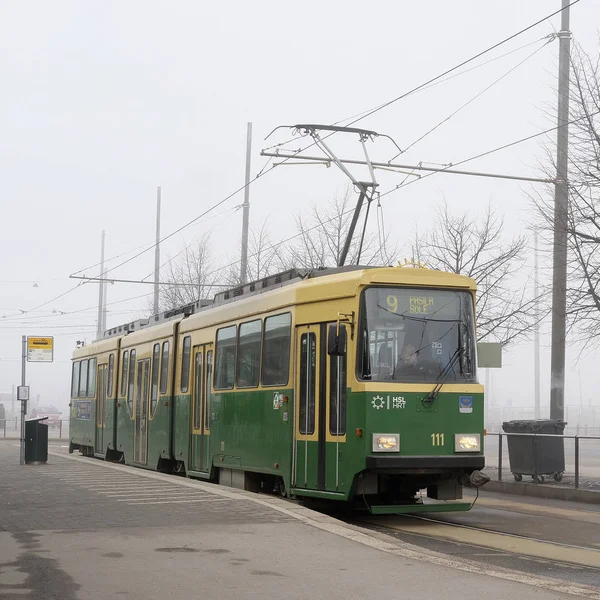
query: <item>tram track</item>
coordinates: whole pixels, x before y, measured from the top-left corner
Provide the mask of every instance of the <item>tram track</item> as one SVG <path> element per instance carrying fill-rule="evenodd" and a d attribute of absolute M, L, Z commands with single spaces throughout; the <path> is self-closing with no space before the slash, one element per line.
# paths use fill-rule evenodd
<path fill-rule="evenodd" d="M 481 563 L 492 568 L 502 567 L 530 575 L 550 577 L 570 583 L 577 583 L 591 586 L 600 592 L 600 543 L 600 539 L 592 533 L 600 521 L 600 516 L 596 513 L 517 503 L 514 510 L 498 507 L 499 501 L 492 500 L 479 509 L 480 516 L 473 510 L 474 515 L 439 518 L 430 516 L 410 515 L 363 516 L 346 520 L 351 524 L 371 531 L 390 536 L 423 550 L 448 556 L 452 558 Z M 589 537 L 578 543 L 576 539 L 558 539 L 560 532 L 549 535 L 547 529 L 550 518 L 558 516 L 568 528 L 570 520 L 580 528 L 591 527 Z M 538 536 L 509 530 L 529 518 L 536 520 L 542 519 L 547 523 Z M 477 524 L 478 520 L 487 521 L 501 510 L 504 514 L 496 526 Z"/>

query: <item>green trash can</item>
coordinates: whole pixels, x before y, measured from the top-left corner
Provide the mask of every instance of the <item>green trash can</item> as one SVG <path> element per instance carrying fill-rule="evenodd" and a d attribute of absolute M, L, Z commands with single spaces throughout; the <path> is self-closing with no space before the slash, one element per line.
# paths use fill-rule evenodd
<path fill-rule="evenodd" d="M 564 439 L 560 437 L 540 437 L 519 435 L 515 436 L 508 435 L 508 444 L 510 468 L 516 482 L 522 481 L 524 475 L 531 476 L 536 483 L 543 482 L 545 476 L 551 476 L 557 482 L 561 481 L 565 470 Z M 535 420 L 515 420 L 503 423 L 502 429 L 507 433 L 562 435 L 566 424 L 563 420 L 539 419 Z"/>
<path fill-rule="evenodd" d="M 48 455 L 48 427 L 44 422 L 48 417 L 43 417 L 25 421 L 25 464 L 42 464 L 47 463 Z"/>

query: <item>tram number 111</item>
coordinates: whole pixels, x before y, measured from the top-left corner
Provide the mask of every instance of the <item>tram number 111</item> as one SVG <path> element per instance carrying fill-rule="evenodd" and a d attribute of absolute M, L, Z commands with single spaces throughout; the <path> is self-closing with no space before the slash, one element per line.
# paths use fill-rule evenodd
<path fill-rule="evenodd" d="M 431 435 L 432 445 L 435 446 L 444 446 L 444 433 L 432 433 Z"/>

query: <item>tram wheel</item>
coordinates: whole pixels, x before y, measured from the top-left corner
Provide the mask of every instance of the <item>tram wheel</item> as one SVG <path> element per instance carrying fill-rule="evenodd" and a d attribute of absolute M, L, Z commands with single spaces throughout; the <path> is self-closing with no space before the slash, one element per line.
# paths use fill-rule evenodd
<path fill-rule="evenodd" d="M 517 482 L 521 482 L 522 480 L 522 475 L 520 474 L 515 474 L 517 473 L 513 474 L 514 480 Z"/>

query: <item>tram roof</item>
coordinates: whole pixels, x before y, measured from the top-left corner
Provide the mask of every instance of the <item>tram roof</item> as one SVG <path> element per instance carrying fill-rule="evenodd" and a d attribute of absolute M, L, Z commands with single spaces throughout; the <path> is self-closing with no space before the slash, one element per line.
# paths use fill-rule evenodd
<path fill-rule="evenodd" d="M 216 325 L 248 316 L 282 310 L 291 306 L 314 303 L 356 296 L 361 288 L 370 285 L 401 285 L 421 287 L 437 287 L 460 288 L 475 291 L 476 283 L 472 278 L 447 272 L 418 268 L 385 267 L 381 268 L 353 268 L 349 269 L 335 269 L 316 272 L 303 279 L 292 281 L 287 285 L 243 297 L 238 297 L 227 302 L 204 309 L 182 321 L 179 331 L 186 332 L 204 326 Z"/>
<path fill-rule="evenodd" d="M 476 283 L 472 278 L 452 273 L 424 268 L 348 266 L 337 268 L 298 271 L 292 270 L 216 294 L 214 301 L 202 301 L 142 320 L 138 323 L 129 323 L 112 329 L 107 337 L 75 350 L 73 354 L 74 359 L 109 352 L 117 348 L 119 338 L 125 346 L 170 336 L 173 332 L 175 323 L 180 322 L 180 331 L 185 332 L 204 327 L 210 327 L 254 315 L 284 310 L 294 306 L 315 303 L 356 296 L 361 288 L 370 285 L 394 285 L 422 287 L 460 288 L 476 291 Z"/>

